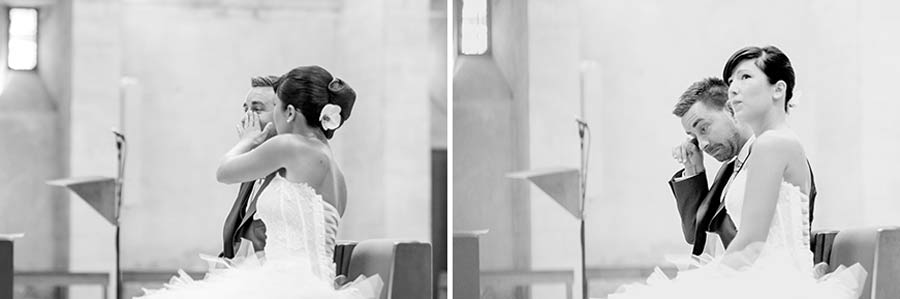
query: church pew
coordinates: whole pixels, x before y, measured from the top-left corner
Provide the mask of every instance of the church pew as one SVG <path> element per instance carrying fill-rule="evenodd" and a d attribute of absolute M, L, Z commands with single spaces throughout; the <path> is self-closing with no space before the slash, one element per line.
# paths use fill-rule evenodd
<path fill-rule="evenodd" d="M 841 230 L 836 235 L 832 246 L 829 267 L 829 273 L 840 265 L 849 266 L 858 262 L 869 272 L 860 298 L 869 299 L 879 299 L 896 298 L 900 292 L 900 255 L 900 227 L 870 227 Z"/>
<path fill-rule="evenodd" d="M 432 252 L 430 243 L 413 241 L 404 241 L 389 239 L 373 239 L 357 242 L 351 242 L 343 241 L 336 246 L 335 253 L 336 274 L 344 275 L 351 281 L 360 275 L 368 277 L 379 274 L 384 284 L 380 297 L 381 299 L 418 298 L 431 298 L 433 294 L 432 289 Z"/>

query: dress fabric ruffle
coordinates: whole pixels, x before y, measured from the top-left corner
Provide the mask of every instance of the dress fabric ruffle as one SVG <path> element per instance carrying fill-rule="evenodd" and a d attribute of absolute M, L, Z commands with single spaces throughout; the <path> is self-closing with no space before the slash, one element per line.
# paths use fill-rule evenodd
<path fill-rule="evenodd" d="M 288 259 L 266 260 L 264 256 L 249 249 L 249 242 L 242 244 L 239 256 L 233 259 L 228 259 L 205 256 L 201 256 L 210 263 L 210 269 L 202 280 L 195 280 L 181 269 L 162 289 L 151 290 L 144 289 L 145 294 L 139 299 L 198 298 L 232 298 L 236 299 L 259 298 L 328 298 L 349 299 L 378 298 L 384 283 L 378 275 L 369 277 L 359 276 L 353 281 L 336 288 L 333 281 L 328 281 L 317 276 L 307 269 L 311 267 L 302 259 Z"/>
<path fill-rule="evenodd" d="M 671 279 L 657 267 L 645 282 L 622 285 L 615 294 L 611 294 L 608 299 L 676 298 L 709 299 L 733 298 L 738 299 L 776 298 L 793 299 L 807 298 L 828 299 L 855 299 L 859 297 L 868 274 L 859 263 L 848 267 L 840 266 L 832 272 L 820 277 L 815 276 L 812 266 L 807 270 L 801 270 L 794 266 L 791 257 L 783 253 L 750 249 L 744 251 L 713 258 L 707 255 L 698 258 L 685 269 L 684 259 L 680 259 L 679 272 Z"/>

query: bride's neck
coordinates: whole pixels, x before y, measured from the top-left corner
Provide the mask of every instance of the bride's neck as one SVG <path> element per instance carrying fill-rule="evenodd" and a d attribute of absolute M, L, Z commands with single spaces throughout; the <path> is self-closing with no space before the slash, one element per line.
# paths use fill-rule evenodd
<path fill-rule="evenodd" d="M 295 124 L 291 127 L 291 131 L 288 133 L 300 135 L 309 138 L 316 139 L 328 145 L 328 140 L 322 130 L 318 128 L 314 128 L 303 124 Z"/>
<path fill-rule="evenodd" d="M 786 113 L 782 110 L 776 107 L 772 107 L 774 108 L 769 110 L 761 116 L 757 122 L 749 123 L 755 135 L 758 136 L 769 130 L 778 129 L 782 128 L 787 127 L 786 117 Z"/>

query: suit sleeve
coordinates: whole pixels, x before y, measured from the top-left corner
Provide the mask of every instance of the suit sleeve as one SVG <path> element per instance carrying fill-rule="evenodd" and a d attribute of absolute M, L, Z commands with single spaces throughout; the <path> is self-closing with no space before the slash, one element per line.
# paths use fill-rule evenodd
<path fill-rule="evenodd" d="M 708 193 L 708 183 L 705 173 L 700 173 L 689 178 L 676 180 L 682 176 L 683 170 L 676 173 L 669 182 L 671 188 L 676 201 L 677 207 L 682 223 L 682 228 L 685 239 L 688 244 L 694 244 L 696 231 L 696 216 L 699 204 Z"/>
<path fill-rule="evenodd" d="M 254 182 L 245 182 L 240 185 L 237 197 L 234 202 L 231 210 L 226 218 L 223 228 L 223 250 L 218 257 L 234 258 L 233 246 L 234 238 L 239 223 L 244 214 L 245 200 L 249 195 L 252 190 Z"/>

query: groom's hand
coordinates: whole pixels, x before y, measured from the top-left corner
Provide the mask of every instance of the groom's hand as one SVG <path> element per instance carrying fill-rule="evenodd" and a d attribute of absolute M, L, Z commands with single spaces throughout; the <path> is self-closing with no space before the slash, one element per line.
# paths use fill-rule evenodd
<path fill-rule="evenodd" d="M 689 138 L 679 145 L 673 148 L 672 152 L 673 158 L 684 166 L 684 171 L 682 175 L 684 177 L 689 177 L 704 172 L 703 158 L 702 153 L 699 148 L 696 138 Z"/>

